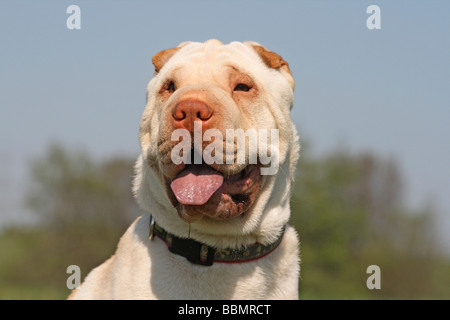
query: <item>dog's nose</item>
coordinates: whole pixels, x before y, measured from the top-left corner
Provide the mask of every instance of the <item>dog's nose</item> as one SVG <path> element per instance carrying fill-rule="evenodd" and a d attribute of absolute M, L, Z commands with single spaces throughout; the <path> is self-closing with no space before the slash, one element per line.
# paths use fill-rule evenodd
<path fill-rule="evenodd" d="M 205 103 L 201 101 L 195 100 L 185 100 L 176 104 L 172 110 L 172 114 L 173 120 L 177 128 L 183 128 L 193 132 L 194 128 L 194 121 L 202 121 L 203 124 L 208 121 L 213 115 L 213 110 Z"/>

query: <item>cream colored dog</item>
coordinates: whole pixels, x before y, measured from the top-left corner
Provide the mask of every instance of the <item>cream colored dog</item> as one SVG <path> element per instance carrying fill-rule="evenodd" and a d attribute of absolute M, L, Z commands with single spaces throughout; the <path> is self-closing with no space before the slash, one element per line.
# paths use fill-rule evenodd
<path fill-rule="evenodd" d="M 139 134 L 142 153 L 137 161 L 134 191 L 138 203 L 148 214 L 137 219 L 121 238 L 116 253 L 104 263 L 90 272 L 81 286 L 72 293 L 71 299 L 298 299 L 299 264 L 298 241 L 295 230 L 287 224 L 290 214 L 290 195 L 299 149 L 297 132 L 290 118 L 290 110 L 293 105 L 294 82 L 288 64 L 278 55 L 253 42 L 235 42 L 225 45 L 214 39 L 204 43 L 184 42 L 176 48 L 162 51 L 153 57 L 155 73 L 147 87 L 147 104 L 142 117 Z M 245 161 L 226 161 L 231 153 L 231 159 L 238 160 L 237 152 L 244 150 L 237 143 L 237 136 L 221 140 L 217 135 L 208 139 L 205 134 L 208 129 L 214 129 L 225 136 L 229 129 L 255 130 L 261 138 L 261 129 L 276 129 L 278 134 L 278 148 L 268 153 L 276 158 L 279 168 L 272 174 L 263 175 L 261 170 L 270 166 L 262 161 L 251 162 L 252 156 L 249 146 L 245 146 Z M 182 137 L 194 139 L 188 145 L 192 154 L 179 147 Z M 216 161 L 207 165 L 202 157 L 208 151 Z M 178 128 L 187 135 L 174 135 Z M 174 156 L 187 161 L 174 163 Z M 200 135 L 196 137 L 195 128 L 200 128 Z M 211 146 L 217 147 L 211 153 Z"/>

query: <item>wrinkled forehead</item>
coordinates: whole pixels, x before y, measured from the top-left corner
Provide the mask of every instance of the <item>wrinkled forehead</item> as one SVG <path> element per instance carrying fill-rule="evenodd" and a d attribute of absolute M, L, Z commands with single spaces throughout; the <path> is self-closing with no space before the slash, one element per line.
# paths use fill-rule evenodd
<path fill-rule="evenodd" d="M 218 77 L 223 78 L 233 70 L 238 70 L 250 74 L 252 73 L 252 67 L 259 58 L 252 48 L 240 42 L 234 42 L 224 45 L 218 41 L 209 41 L 205 43 L 190 43 L 180 49 L 172 59 L 171 58 L 165 67 L 168 76 L 175 74 L 179 77 L 187 77 L 192 81 L 202 82 L 202 80 L 210 80 Z"/>

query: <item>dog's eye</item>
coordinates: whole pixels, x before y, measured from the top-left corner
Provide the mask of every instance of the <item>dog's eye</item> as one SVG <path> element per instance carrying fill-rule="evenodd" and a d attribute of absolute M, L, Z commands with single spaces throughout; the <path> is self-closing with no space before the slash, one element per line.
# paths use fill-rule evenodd
<path fill-rule="evenodd" d="M 241 83 L 237 85 L 236 86 L 234 89 L 234 91 L 241 91 L 248 92 L 250 89 L 250 87 L 244 84 Z"/>
<path fill-rule="evenodd" d="M 173 93 L 175 90 L 175 85 L 173 81 L 171 81 L 168 86 L 167 89 L 170 93 Z"/>

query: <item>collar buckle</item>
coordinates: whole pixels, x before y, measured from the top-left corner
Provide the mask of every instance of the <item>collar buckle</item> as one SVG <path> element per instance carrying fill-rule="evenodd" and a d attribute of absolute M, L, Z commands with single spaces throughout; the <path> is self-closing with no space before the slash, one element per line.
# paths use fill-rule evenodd
<path fill-rule="evenodd" d="M 172 242 L 169 248 L 169 251 L 175 254 L 184 256 L 187 260 L 194 264 L 205 266 L 209 266 L 213 265 L 216 249 L 205 244 L 199 242 L 192 239 L 182 239 L 177 237 L 173 237 Z"/>

